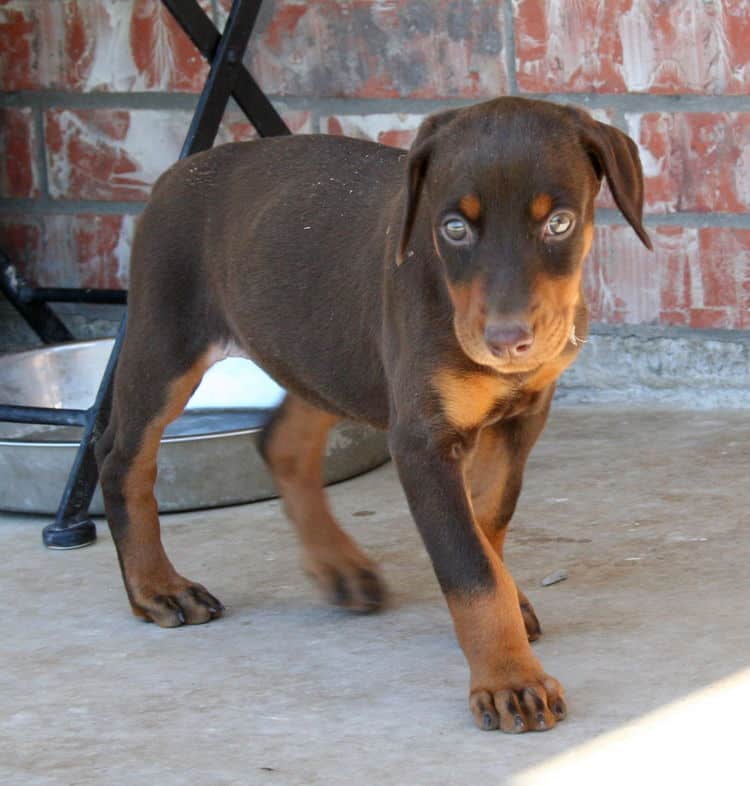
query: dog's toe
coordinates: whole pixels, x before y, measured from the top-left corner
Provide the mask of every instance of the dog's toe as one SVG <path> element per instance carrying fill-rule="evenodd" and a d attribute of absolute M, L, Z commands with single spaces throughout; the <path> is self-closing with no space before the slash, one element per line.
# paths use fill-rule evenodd
<path fill-rule="evenodd" d="M 537 676 L 495 690 L 481 689 L 472 691 L 469 703 L 475 722 L 480 729 L 488 731 L 498 729 L 506 733 L 517 734 L 529 731 L 547 731 L 566 718 L 567 710 L 560 684 L 548 675 L 535 675 Z"/>
<path fill-rule="evenodd" d="M 333 605 L 358 613 L 371 613 L 381 610 L 386 602 L 386 588 L 375 563 L 351 540 L 342 538 L 324 549 L 307 549 L 304 556 L 304 565 L 306 570 L 322 589 L 327 600 Z"/>
<path fill-rule="evenodd" d="M 340 572 L 334 569 L 329 577 L 324 583 L 328 585 L 325 589 L 330 602 L 334 605 L 359 613 L 370 613 L 379 611 L 385 603 L 386 592 L 384 583 L 375 570 L 368 568 L 361 568 L 352 571 Z"/>
<path fill-rule="evenodd" d="M 524 593 L 518 589 L 519 603 L 527 635 L 529 641 L 535 641 L 542 635 L 542 629 L 539 620 L 532 605 Z"/>
<path fill-rule="evenodd" d="M 172 582 L 167 586 L 162 588 L 138 591 L 133 593 L 133 609 L 135 614 L 162 627 L 177 627 L 188 624 L 203 624 L 222 615 L 224 608 L 223 604 L 201 585 L 184 580 L 177 582 Z"/>

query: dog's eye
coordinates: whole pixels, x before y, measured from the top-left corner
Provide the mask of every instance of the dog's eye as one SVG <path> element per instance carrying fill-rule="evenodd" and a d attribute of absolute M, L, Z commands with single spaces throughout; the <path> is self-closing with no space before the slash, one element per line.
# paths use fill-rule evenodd
<path fill-rule="evenodd" d="M 451 217 L 442 224 L 442 231 L 448 240 L 454 242 L 461 242 L 467 239 L 468 235 L 468 228 L 466 224 L 462 219 L 455 217 Z"/>
<path fill-rule="evenodd" d="M 548 220 L 544 230 L 545 237 L 558 239 L 568 234 L 572 229 L 575 223 L 575 217 L 570 211 L 558 211 L 551 216 Z"/>

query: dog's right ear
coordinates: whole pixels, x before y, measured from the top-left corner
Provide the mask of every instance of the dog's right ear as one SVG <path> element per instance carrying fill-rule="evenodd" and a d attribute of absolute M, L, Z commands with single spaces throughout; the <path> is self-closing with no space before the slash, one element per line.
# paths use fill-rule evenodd
<path fill-rule="evenodd" d="M 433 150 L 435 133 L 455 112 L 449 111 L 427 117 L 422 123 L 407 156 L 406 166 L 407 172 L 406 195 L 404 214 L 396 257 L 396 262 L 399 266 L 403 263 L 413 228 L 424 182 Z"/>

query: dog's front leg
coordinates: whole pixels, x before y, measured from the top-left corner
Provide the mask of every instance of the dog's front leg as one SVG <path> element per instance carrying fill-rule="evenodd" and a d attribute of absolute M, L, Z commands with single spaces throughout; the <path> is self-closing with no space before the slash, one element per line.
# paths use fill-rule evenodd
<path fill-rule="evenodd" d="M 395 425 L 390 434 L 391 451 L 413 515 L 432 561 L 436 575 L 449 605 L 458 639 L 470 666 L 470 706 L 477 725 L 484 730 L 499 729 L 508 732 L 549 729 L 565 716 L 566 710 L 561 685 L 547 675 L 533 653 L 528 642 L 514 581 L 481 529 L 475 524 L 464 481 L 463 468 L 466 440 L 460 435 L 446 439 L 444 433 L 436 432 L 434 425 L 414 421 Z"/>

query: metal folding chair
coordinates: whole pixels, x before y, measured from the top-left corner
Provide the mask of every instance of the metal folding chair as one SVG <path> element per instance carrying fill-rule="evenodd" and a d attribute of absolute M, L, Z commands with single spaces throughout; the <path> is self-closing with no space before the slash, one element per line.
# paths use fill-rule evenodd
<path fill-rule="evenodd" d="M 234 0 L 223 32 L 221 35 L 196 0 L 161 0 L 211 66 L 179 158 L 210 148 L 213 144 L 230 97 L 234 99 L 261 136 L 285 135 L 291 132 L 241 61 L 263 0 Z M 77 453 L 53 523 L 43 529 L 43 542 L 48 548 L 69 549 L 88 545 L 96 539 L 96 527 L 89 514 L 89 508 L 98 480 L 98 471 L 94 457 L 94 444 L 106 426 L 111 408 L 113 377 L 125 331 L 127 315 L 119 326 L 112 351 L 92 407 L 86 410 L 0 405 L 0 421 L 75 426 L 83 426 L 83 432 Z M 45 343 L 68 341 L 74 338 L 47 303 L 54 302 L 72 302 L 125 303 L 125 291 L 110 290 L 33 288 L 18 278 L 8 260 L 0 255 L 0 289 Z"/>

